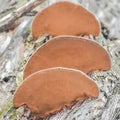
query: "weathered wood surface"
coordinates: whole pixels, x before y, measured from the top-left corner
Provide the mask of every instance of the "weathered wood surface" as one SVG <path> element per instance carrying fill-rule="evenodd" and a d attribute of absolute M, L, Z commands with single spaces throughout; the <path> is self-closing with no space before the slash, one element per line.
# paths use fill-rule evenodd
<path fill-rule="evenodd" d="M 11 13 L 10 13 L 1 19 L 0 20 L 0 32 L 8 31 L 12 28 L 15 23 L 16 20 L 22 16 L 22 15 L 27 13 L 28 12 L 29 12 L 34 8 L 43 2 L 45 0 L 31 0 L 28 2 L 23 6 L 19 8 Z M 7 9 L 8 10 L 11 8 Z"/>

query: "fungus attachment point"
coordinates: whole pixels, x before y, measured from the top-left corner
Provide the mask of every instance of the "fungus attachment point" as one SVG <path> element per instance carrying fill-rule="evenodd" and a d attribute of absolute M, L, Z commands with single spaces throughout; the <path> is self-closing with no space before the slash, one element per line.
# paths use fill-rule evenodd
<path fill-rule="evenodd" d="M 37 38 L 38 37 L 43 34 L 49 34 L 53 36 L 64 35 L 88 35 L 93 34 L 91 35 L 95 36 L 99 35 L 100 31 L 100 28 L 98 20 L 96 19 L 94 15 L 87 10 L 81 6 L 67 1 L 63 1 L 65 2 L 58 2 L 48 7 L 42 11 L 37 14 L 33 21 L 32 26 L 32 32 L 33 36 Z"/>
<path fill-rule="evenodd" d="M 88 77 L 83 73 L 82 72 L 77 70 L 59 67 L 54 67 L 56 68 L 51 68 L 44 70 L 39 71 L 35 73 L 34 73 L 25 79 L 22 84 L 15 93 L 13 102 L 15 107 L 19 107 L 25 104 L 30 108 L 31 112 L 41 118 L 41 117 L 45 117 L 51 113 L 51 114 L 57 112 L 63 108 L 65 106 L 72 106 L 75 102 L 80 101 L 82 101 L 88 98 L 89 97 L 94 97 L 94 98 L 98 97 L 99 93 L 99 91 L 97 85 Z"/>
<path fill-rule="evenodd" d="M 37 71 L 48 68 L 55 67 L 64 67 L 77 69 L 82 71 L 86 73 L 88 73 L 95 70 L 106 70 L 110 69 L 111 65 L 111 62 L 108 54 L 104 48 L 95 42 L 91 40 L 85 39 L 84 38 L 64 36 L 65 37 L 57 37 L 50 40 L 37 50 L 29 60 L 25 68 L 24 73 L 24 78 Z"/>

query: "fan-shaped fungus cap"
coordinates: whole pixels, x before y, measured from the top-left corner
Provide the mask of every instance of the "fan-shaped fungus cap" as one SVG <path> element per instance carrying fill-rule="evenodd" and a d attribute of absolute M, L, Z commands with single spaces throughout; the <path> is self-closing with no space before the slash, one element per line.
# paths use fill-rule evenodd
<path fill-rule="evenodd" d="M 72 106 L 75 102 L 87 99 L 89 97 L 94 97 L 94 98 L 98 97 L 99 93 L 99 91 L 97 85 L 88 77 L 83 73 L 82 72 L 77 70 L 59 67 L 55 67 L 57 68 L 51 68 L 44 70 L 39 71 L 31 75 L 25 79 L 20 87 L 19 87 L 14 96 L 14 105 L 15 107 L 19 107 L 25 104 L 30 108 L 31 112 L 40 117 L 46 117 L 44 116 L 51 114 L 49 113 L 54 113 L 60 110 L 65 106 Z"/>
<path fill-rule="evenodd" d="M 58 2 L 48 7 L 42 11 L 37 14 L 33 21 L 32 26 L 32 33 L 34 37 L 38 37 L 43 34 L 51 34 L 52 36 L 65 35 L 88 35 L 93 34 L 91 35 L 96 36 L 99 34 L 100 30 L 99 22 L 98 21 L 94 15 L 87 10 L 81 6 L 70 2 L 65 1 L 63 2 Z"/>
<path fill-rule="evenodd" d="M 28 62 L 25 68 L 24 73 L 24 78 L 37 71 L 48 68 L 53 67 L 64 67 L 78 69 L 86 73 L 88 73 L 95 70 L 106 70 L 110 69 L 111 65 L 111 62 L 108 54 L 104 48 L 97 43 L 91 40 L 86 39 L 77 37 L 71 37 L 68 36 L 64 37 L 57 37 L 50 40 L 36 51 L 31 57 Z"/>

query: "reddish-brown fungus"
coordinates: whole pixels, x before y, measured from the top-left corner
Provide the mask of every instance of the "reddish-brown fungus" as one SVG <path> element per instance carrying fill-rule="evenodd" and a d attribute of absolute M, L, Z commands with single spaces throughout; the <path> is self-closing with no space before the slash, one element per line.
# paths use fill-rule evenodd
<path fill-rule="evenodd" d="M 34 37 L 38 37 L 43 34 L 51 34 L 52 36 L 65 35 L 88 35 L 93 34 L 91 35 L 96 36 L 99 34 L 100 30 L 99 22 L 98 21 L 94 15 L 87 10 L 81 6 L 70 2 L 65 1 L 63 2 L 58 2 L 48 7 L 42 11 L 37 14 L 33 21 L 32 26 L 32 33 Z"/>
<path fill-rule="evenodd" d="M 97 43 L 91 40 L 86 39 L 77 37 L 71 37 L 67 36 L 65 37 L 57 37 L 50 40 L 36 51 L 30 59 L 27 64 L 24 71 L 24 78 L 25 78 L 31 74 L 42 69 L 44 69 L 52 67 L 64 67 L 78 69 L 86 73 L 88 73 L 94 70 L 106 70 L 110 69 L 111 65 L 110 57 L 109 56 L 105 49 Z"/>
<path fill-rule="evenodd" d="M 44 70 L 39 71 L 35 73 L 34 73 L 25 79 L 20 87 L 19 87 L 14 96 L 14 105 L 15 107 L 19 107 L 25 104 L 30 108 L 31 112 L 40 117 L 44 117 L 50 114 L 50 113 L 54 113 L 58 111 L 64 107 L 65 106 L 72 106 L 73 104 L 74 103 L 78 101 L 82 101 L 88 98 L 89 97 L 94 97 L 94 98 L 98 97 L 99 93 L 99 91 L 97 85 L 88 77 L 85 74 L 78 70 L 71 69 L 60 67 L 54 67 L 56 68 L 51 68 Z"/>

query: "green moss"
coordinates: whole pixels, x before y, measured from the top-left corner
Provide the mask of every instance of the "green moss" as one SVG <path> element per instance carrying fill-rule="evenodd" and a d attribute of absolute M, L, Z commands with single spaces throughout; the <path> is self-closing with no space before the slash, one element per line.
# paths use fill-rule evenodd
<path fill-rule="evenodd" d="M 11 102 L 9 102 L 2 110 L 0 113 L 0 118 L 1 120 L 3 116 L 13 105 L 13 103 Z"/>
<path fill-rule="evenodd" d="M 17 86 L 20 86 L 23 80 L 23 72 L 19 72 L 18 71 L 17 76 L 16 82 Z"/>
<path fill-rule="evenodd" d="M 9 118 L 11 120 L 15 119 L 15 118 L 17 114 L 16 110 L 14 109 L 11 114 Z"/>
<path fill-rule="evenodd" d="M 27 37 L 27 42 L 29 42 L 33 41 L 33 37 L 32 34 L 28 34 L 30 35 Z"/>
<path fill-rule="evenodd" d="M 11 102 L 10 102 L 5 106 L 7 107 L 4 107 L 0 113 L 0 119 L 2 119 L 4 115 L 9 111 L 7 110 L 11 110 L 9 109 L 13 107 L 13 103 Z M 9 119 L 11 120 L 15 119 L 15 118 L 17 114 L 17 113 L 16 109 L 13 109 L 9 116 Z"/>

